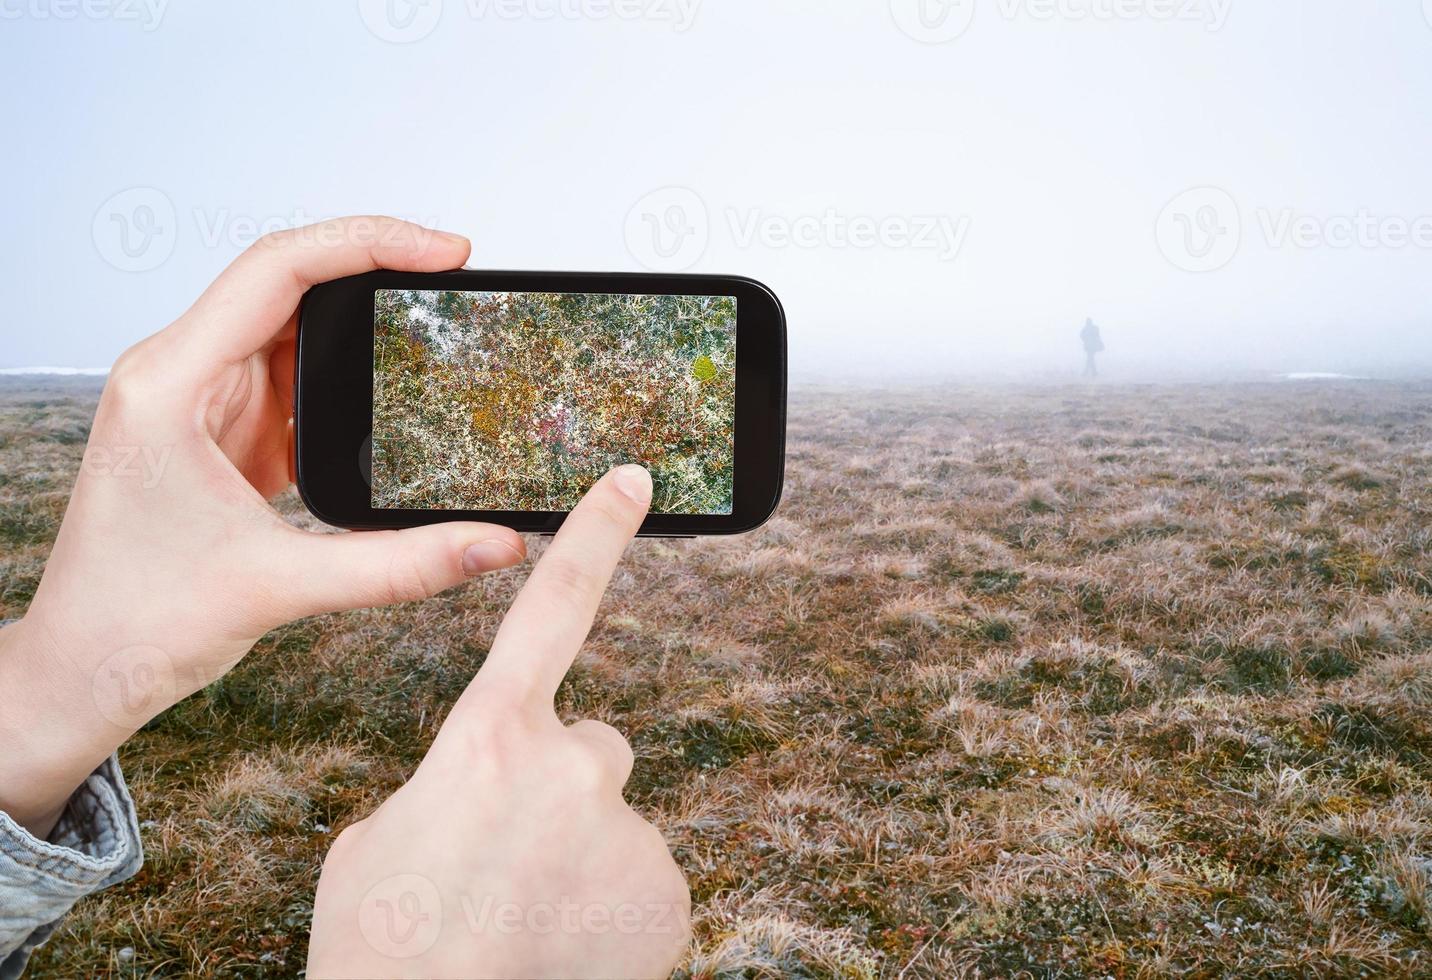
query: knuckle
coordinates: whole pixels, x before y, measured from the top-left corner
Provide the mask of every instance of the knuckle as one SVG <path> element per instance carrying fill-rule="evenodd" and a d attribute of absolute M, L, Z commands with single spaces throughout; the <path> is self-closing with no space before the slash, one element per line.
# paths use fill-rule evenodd
<path fill-rule="evenodd" d="M 480 774 L 486 780 L 499 785 L 511 783 L 522 770 L 525 764 L 524 752 L 516 745 L 511 733 L 493 723 L 468 732 L 468 748 L 475 772 Z"/>
<path fill-rule="evenodd" d="M 361 229 L 378 230 L 407 225 L 407 223 L 390 215 L 379 213 L 365 213 L 342 219 L 344 224 Z"/>
<path fill-rule="evenodd" d="M 629 771 L 634 766 L 634 751 L 628 740 L 615 730 L 611 730 L 610 741 L 613 750 L 616 754 L 618 760 L 624 769 Z"/>
<path fill-rule="evenodd" d="M 151 415 L 144 407 L 153 403 L 157 389 L 156 378 L 163 375 L 162 365 L 158 363 L 151 349 L 153 342 L 152 338 L 125 351 L 114 364 L 105 383 L 100 405 L 108 422 L 118 422 L 126 428 L 143 425 L 143 420 Z"/>
<path fill-rule="evenodd" d="M 118 396 L 131 396 L 145 387 L 152 376 L 152 360 L 149 355 L 147 343 L 140 343 L 124 351 L 111 367 L 106 383 L 106 393 Z"/>
<path fill-rule="evenodd" d="M 597 588 L 598 584 L 595 576 L 580 562 L 562 555 L 548 555 L 545 559 L 548 576 L 552 585 L 553 594 L 561 601 L 577 603 Z"/>
<path fill-rule="evenodd" d="M 633 751 L 626 737 L 617 729 L 601 721 L 591 720 L 580 723 L 583 735 L 612 754 L 619 761 L 629 764 L 633 757 Z"/>
<path fill-rule="evenodd" d="M 460 707 L 470 700 L 471 712 L 484 714 L 484 723 L 500 730 L 501 734 L 517 730 L 530 733 L 525 707 L 537 702 L 533 695 L 533 684 L 530 675 L 501 670 L 500 666 L 489 670 L 487 665 L 494 653 L 488 650 L 477 678 L 459 702 Z"/>
<path fill-rule="evenodd" d="M 341 859 L 359 847 L 362 837 L 362 821 L 350 825 L 338 833 L 330 846 L 328 854 L 329 859 L 337 858 Z"/>
<path fill-rule="evenodd" d="M 385 214 L 365 214 L 351 216 L 340 221 L 342 238 L 350 245 L 369 249 L 380 248 L 416 253 L 421 251 L 421 240 L 415 235 L 411 223 Z"/>
<path fill-rule="evenodd" d="M 613 488 L 607 493 L 593 497 L 590 502 L 592 511 L 613 527 L 624 528 L 631 522 L 627 510 L 617 499 L 620 493 Z"/>
<path fill-rule="evenodd" d="M 601 754 L 601 750 L 588 741 L 579 739 L 574 741 L 566 760 L 565 768 L 568 774 L 570 788 L 578 795 L 590 795 L 600 790 L 610 782 L 608 766 Z"/>
<path fill-rule="evenodd" d="M 607 723 L 596 719 L 585 719 L 574 723 L 571 727 L 574 732 L 579 733 L 586 737 L 607 741 L 613 744 L 628 748 L 627 741 L 620 731 Z"/>
<path fill-rule="evenodd" d="M 334 222 L 333 231 L 347 244 L 359 247 L 370 247 L 379 241 L 382 230 L 391 219 L 372 214 L 352 215 Z"/>
<path fill-rule="evenodd" d="M 607 724 L 592 719 L 575 724 L 570 729 L 573 755 L 570 770 L 575 775 L 574 786 L 582 793 L 604 792 L 623 782 L 632 768 L 634 756 L 629 743 L 621 733 Z"/>
<path fill-rule="evenodd" d="M 459 722 L 461 768 L 480 774 L 483 779 L 500 784 L 511 782 L 530 767 L 534 735 L 520 717 L 502 709 L 500 705 L 474 701 L 472 708 L 462 707 Z"/>
<path fill-rule="evenodd" d="M 449 721 L 457 726 L 456 730 L 463 732 L 474 746 L 485 752 L 495 751 L 505 746 L 505 734 L 507 727 L 500 722 L 496 704 L 478 699 L 468 701 L 465 697 L 455 705 L 449 715 Z"/>
<path fill-rule="evenodd" d="M 417 556 L 407 552 L 397 552 L 388 563 L 382 595 L 388 605 L 419 600 L 428 597 L 436 590 L 429 570 Z"/>
<path fill-rule="evenodd" d="M 288 245 L 294 240 L 295 236 L 293 230 L 273 230 L 260 235 L 251 245 L 251 251 L 258 253 L 276 251 Z"/>
<path fill-rule="evenodd" d="M 131 379 L 136 373 L 141 371 L 145 362 L 145 344 L 141 342 L 125 350 L 115 361 L 108 376 L 110 381 Z"/>
<path fill-rule="evenodd" d="M 574 794 L 580 797 L 595 797 L 606 787 L 609 781 L 599 763 L 594 759 L 589 758 L 586 765 L 577 767 L 573 771 L 572 787 Z"/>

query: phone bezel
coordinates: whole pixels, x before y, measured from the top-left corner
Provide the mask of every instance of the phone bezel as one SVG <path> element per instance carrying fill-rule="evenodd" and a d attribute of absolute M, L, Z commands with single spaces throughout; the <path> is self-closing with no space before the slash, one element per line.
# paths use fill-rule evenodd
<path fill-rule="evenodd" d="M 501 524 L 522 532 L 553 533 L 561 524 L 567 512 L 432 510 L 380 510 L 372 507 L 370 489 L 374 343 L 373 296 L 378 289 L 616 293 L 736 296 L 737 302 L 735 459 L 732 515 L 649 514 L 638 533 L 644 536 L 736 535 L 757 528 L 773 514 L 783 491 L 786 400 L 786 332 L 784 312 L 774 293 L 758 281 L 742 277 L 681 274 L 589 273 L 460 270 L 440 273 L 417 273 L 383 270 L 317 285 L 305 295 L 299 314 L 294 405 L 296 472 L 299 493 L 307 508 L 324 523 L 355 530 L 406 528 L 444 522 L 474 520 Z"/>

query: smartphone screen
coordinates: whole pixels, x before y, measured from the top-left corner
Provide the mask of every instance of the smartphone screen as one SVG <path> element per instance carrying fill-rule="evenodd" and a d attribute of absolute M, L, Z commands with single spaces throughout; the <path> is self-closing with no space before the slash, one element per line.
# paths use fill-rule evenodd
<path fill-rule="evenodd" d="M 316 285 L 304 297 L 297 330 L 294 418 L 295 474 L 300 496 L 312 514 L 331 525 L 358 530 L 416 527 L 458 520 L 496 522 L 527 533 L 555 533 L 592 484 L 615 465 L 638 462 L 653 474 L 654 498 L 639 535 L 678 537 L 741 534 L 765 523 L 778 505 L 783 490 L 786 405 L 786 321 L 779 301 L 769 288 L 749 278 L 724 275 L 463 270 L 428 273 L 380 270 Z"/>
<path fill-rule="evenodd" d="M 639 462 L 651 471 L 654 484 L 653 515 L 732 515 L 735 478 L 737 297 L 718 295 L 379 289 L 374 292 L 371 507 L 377 510 L 558 512 L 570 510 L 601 475 L 620 463 Z"/>

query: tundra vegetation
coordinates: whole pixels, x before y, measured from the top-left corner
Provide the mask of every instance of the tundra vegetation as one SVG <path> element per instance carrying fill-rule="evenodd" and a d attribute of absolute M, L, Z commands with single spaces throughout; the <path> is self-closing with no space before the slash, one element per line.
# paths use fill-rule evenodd
<path fill-rule="evenodd" d="M 376 297 L 373 459 L 373 505 L 378 508 L 568 511 L 603 472 L 620 463 L 639 462 L 653 472 L 655 512 L 728 515 L 733 507 L 736 300 L 728 297 L 645 295 L 380 291 Z"/>
<path fill-rule="evenodd" d="M 615 578 L 592 635 L 558 697 L 562 716 L 603 718 L 629 734 L 637 755 L 630 800 L 663 830 L 691 884 L 697 920 L 681 977 L 1428 976 L 1432 959 L 1432 384 L 1275 385 L 794 390 L 786 503 L 764 530 L 735 540 L 636 541 Z M 143 818 L 147 866 L 136 879 L 81 903 L 35 960 L 33 976 L 297 976 L 303 968 L 313 886 L 333 836 L 400 786 L 476 668 L 525 570 L 482 579 L 427 603 L 304 620 L 268 635 L 235 671 L 150 724 L 120 753 Z M 0 614 L 20 616 L 35 588 L 80 461 L 95 396 L 93 385 L 4 381 L 0 404 Z M 314 525 L 291 494 L 278 504 L 296 525 Z"/>

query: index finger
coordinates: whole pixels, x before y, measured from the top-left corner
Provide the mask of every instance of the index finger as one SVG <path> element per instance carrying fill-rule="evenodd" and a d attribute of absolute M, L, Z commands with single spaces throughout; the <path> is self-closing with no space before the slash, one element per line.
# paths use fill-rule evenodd
<path fill-rule="evenodd" d="M 387 216 L 360 216 L 333 220 L 264 236 L 244 252 L 218 277 L 174 328 L 195 342 L 207 360 L 225 363 L 243 359 L 261 349 L 287 325 L 307 289 L 322 282 L 381 269 L 405 271 L 442 271 L 461 267 L 470 253 L 470 242 L 462 236 L 437 231 Z"/>
<path fill-rule="evenodd" d="M 652 478 L 642 466 L 619 466 L 599 480 L 570 514 L 524 586 L 502 624 L 485 663 L 473 685 L 474 689 L 498 692 L 498 696 L 529 705 L 550 704 L 589 631 L 601 599 L 624 550 L 638 530 L 648 510 L 652 493 Z"/>

